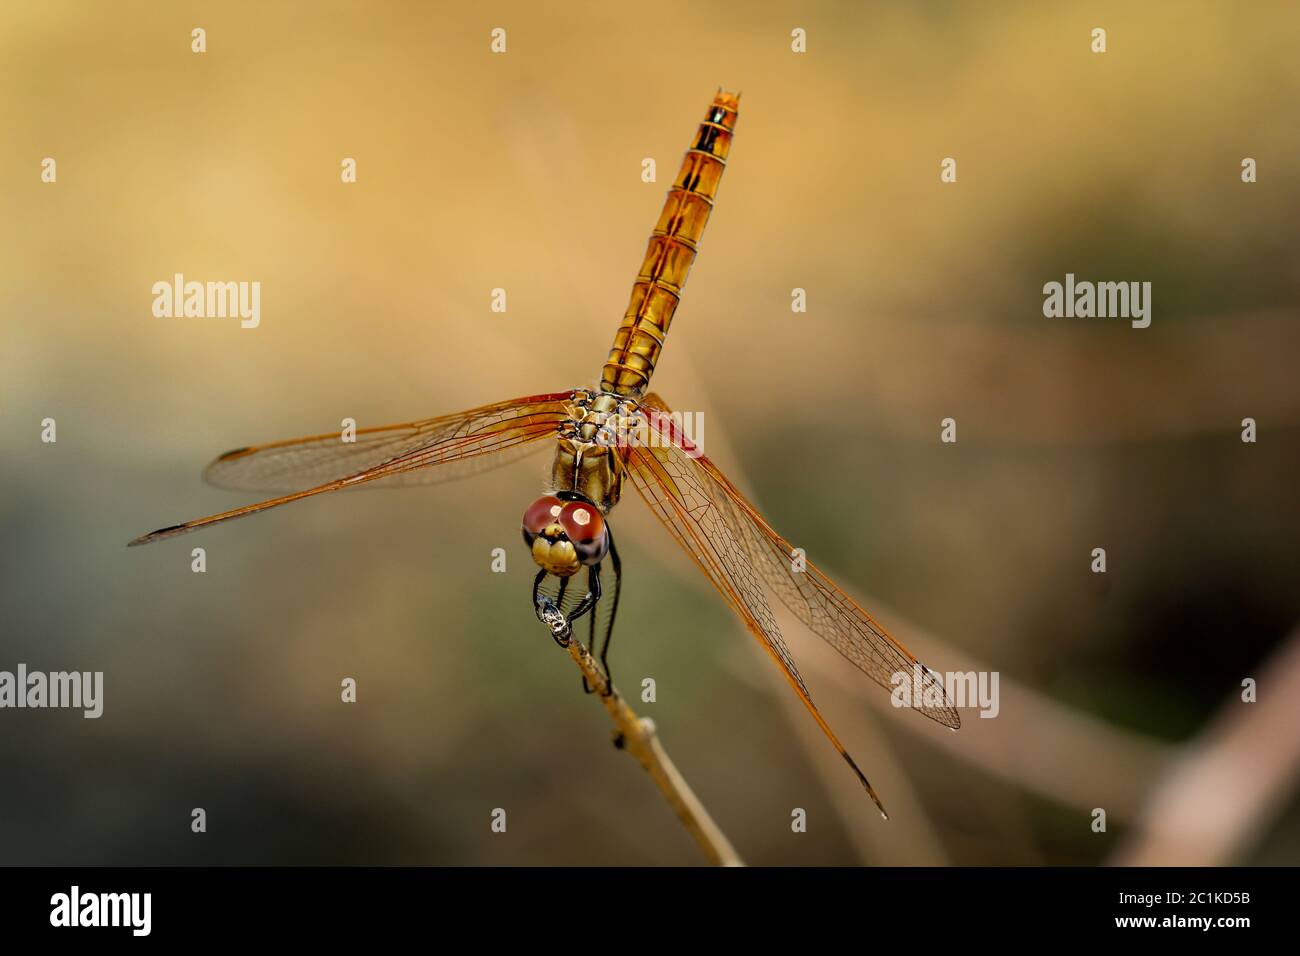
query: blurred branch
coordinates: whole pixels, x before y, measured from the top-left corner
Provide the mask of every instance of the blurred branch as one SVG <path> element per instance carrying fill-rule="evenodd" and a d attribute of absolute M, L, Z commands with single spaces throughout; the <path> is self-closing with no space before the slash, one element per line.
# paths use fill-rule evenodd
<path fill-rule="evenodd" d="M 1139 820 L 1139 827 L 1115 853 L 1111 862 L 1118 865 L 1224 866 L 1238 858 L 1282 807 L 1300 777 L 1300 627 L 1296 627 L 1269 660 L 1256 685 L 1260 696 L 1255 703 L 1245 703 L 1238 692 L 1229 696 L 1207 728 L 1181 751 L 1158 782 Z"/>
<path fill-rule="evenodd" d="M 572 634 L 570 624 L 553 604 L 546 600 L 542 614 L 556 639 L 565 647 L 615 725 L 615 745 L 631 754 L 647 772 L 700 848 L 713 864 L 723 866 L 744 866 L 739 855 L 685 780 L 659 741 L 653 720 L 638 717 L 612 685 L 585 645 Z"/>

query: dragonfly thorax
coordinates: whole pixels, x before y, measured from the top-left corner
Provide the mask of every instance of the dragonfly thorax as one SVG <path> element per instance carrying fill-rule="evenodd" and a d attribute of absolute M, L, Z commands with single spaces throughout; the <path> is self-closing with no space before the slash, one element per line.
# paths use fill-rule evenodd
<path fill-rule="evenodd" d="M 609 393 L 593 393 L 581 389 L 575 393 L 570 409 L 570 417 L 559 426 L 557 445 L 552 471 L 552 486 L 556 495 L 572 494 L 594 503 L 602 513 L 608 513 L 617 503 L 620 497 L 630 443 L 629 437 L 639 425 L 638 406 L 634 401 Z"/>

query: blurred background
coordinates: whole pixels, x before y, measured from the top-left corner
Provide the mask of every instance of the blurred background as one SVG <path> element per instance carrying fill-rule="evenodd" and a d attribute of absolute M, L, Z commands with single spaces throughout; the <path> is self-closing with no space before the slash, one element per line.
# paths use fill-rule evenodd
<path fill-rule="evenodd" d="M 790 538 L 937 670 L 997 670 L 1000 716 L 967 711 L 957 735 L 904 711 L 789 618 L 781 618 L 816 699 L 892 810 L 885 824 L 741 626 L 631 492 L 613 516 L 626 571 L 614 675 L 627 690 L 653 676 L 659 700 L 639 707 L 743 857 L 752 864 L 1300 863 L 1300 560 L 1300 240 L 1300 83 L 1294 3 L 1131 3 L 954 3 L 561 5 L 381 3 L 7 4 L 0 11 L 0 538 L 0 669 L 104 671 L 105 712 L 0 711 L 0 862 L 80 864 L 696 864 L 703 859 L 639 767 L 611 746 L 608 721 L 532 615 L 519 516 L 543 485 L 547 453 L 462 483 L 328 496 L 138 551 L 123 546 L 139 533 L 257 499 L 204 486 L 198 473 L 216 453 L 249 443 L 422 417 L 595 381 L 679 157 L 717 86 L 744 91 L 730 167 L 653 385 L 673 406 L 706 414 L 708 452 Z M 1154 283 L 1152 325 L 1044 318 L 1042 286 L 1065 277 Z M 185 277 L 262 283 L 261 323 L 152 317 L 152 284 Z M 190 833 L 192 807 L 208 811 L 207 835 Z M 358 680 L 358 703 L 339 702 L 342 678 Z M 958 159 L 957 183 L 939 182 L 942 158 Z M 507 54 L 489 52 L 492 28 L 506 28 Z M 57 159 L 57 184 L 40 182 L 42 158 Z M 944 417 L 957 420 L 957 444 L 938 441 Z M 1258 161 L 1258 183 L 1241 183 L 1242 158 Z M 489 832 L 495 807 L 508 810 L 507 834 Z M 807 289 L 808 312 L 790 312 L 792 288 Z M 1090 52 L 1092 28 L 1107 29 L 1107 53 Z M 1258 421 L 1258 443 L 1240 441 L 1242 418 Z M 1240 702 L 1243 679 L 1258 680 L 1259 702 Z M 658 183 L 641 182 L 642 158 L 658 161 Z M 340 183 L 343 158 L 356 158 L 358 182 Z M 1107 549 L 1107 574 L 1090 572 L 1094 547 Z M 192 28 L 206 29 L 207 53 L 190 52 Z M 508 573 L 490 572 L 495 547 L 507 549 Z M 794 807 L 808 811 L 807 833 L 790 831 Z M 208 571 L 192 574 L 190 549 L 202 546 Z M 57 444 L 40 442 L 45 417 L 57 420 Z M 794 28 L 807 30 L 807 54 L 790 51 Z M 489 310 L 496 287 L 508 290 L 508 312 Z"/>

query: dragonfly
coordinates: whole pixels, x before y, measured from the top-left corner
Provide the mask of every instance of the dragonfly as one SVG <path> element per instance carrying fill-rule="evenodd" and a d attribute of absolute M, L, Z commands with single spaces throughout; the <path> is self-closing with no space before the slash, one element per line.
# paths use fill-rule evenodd
<path fill-rule="evenodd" d="M 590 651 L 603 638 L 599 661 L 609 675 L 608 651 L 622 585 L 622 569 L 609 518 L 629 483 L 770 657 L 819 728 L 851 768 L 884 817 L 888 815 L 871 783 L 819 711 L 779 628 L 768 597 L 773 594 L 807 627 L 888 692 L 902 675 L 914 683 L 913 709 L 954 731 L 961 723 L 938 674 L 926 667 L 814 564 L 805 559 L 696 445 L 663 399 L 648 388 L 726 168 L 739 110 L 739 95 L 718 90 L 697 130 L 664 203 L 597 386 L 531 395 L 433 418 L 358 430 L 346 440 L 336 432 L 237 448 L 216 458 L 203 474 L 215 486 L 242 491 L 281 492 L 280 496 L 151 532 L 130 542 L 131 546 L 161 541 L 319 495 L 359 487 L 396 487 L 435 483 L 476 474 L 548 447 L 553 451 L 549 490 L 526 508 L 521 525 L 523 541 L 538 569 L 533 585 L 533 611 L 557 633 L 584 615 L 590 615 Z M 586 571 L 585 593 L 567 588 Z"/>

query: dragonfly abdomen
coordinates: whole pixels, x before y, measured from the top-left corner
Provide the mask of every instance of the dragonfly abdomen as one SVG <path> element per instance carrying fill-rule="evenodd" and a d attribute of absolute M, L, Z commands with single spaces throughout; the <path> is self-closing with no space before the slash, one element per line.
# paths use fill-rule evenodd
<path fill-rule="evenodd" d="M 601 390 L 625 396 L 639 397 L 648 385 L 709 216 L 726 163 L 738 111 L 738 95 L 718 91 L 685 156 L 652 235 L 626 311 L 602 373 Z"/>

